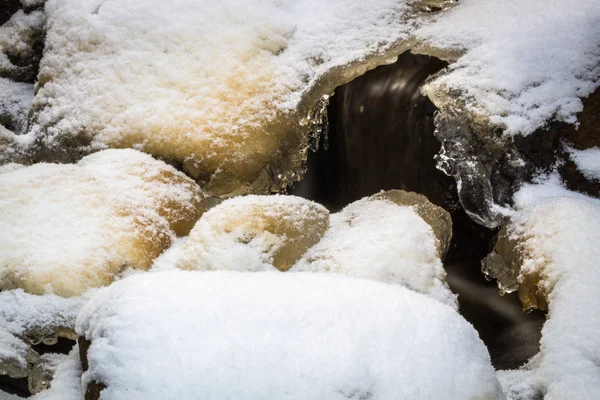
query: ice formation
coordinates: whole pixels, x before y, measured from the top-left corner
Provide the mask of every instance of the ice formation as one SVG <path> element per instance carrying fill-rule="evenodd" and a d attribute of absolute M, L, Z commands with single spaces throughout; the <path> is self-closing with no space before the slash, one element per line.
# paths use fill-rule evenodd
<path fill-rule="evenodd" d="M 205 213 L 192 230 L 181 250 L 177 264 L 179 268 L 193 270 L 221 270 L 254 271 L 278 269 L 284 271 L 288 270 L 308 249 L 319 241 L 329 226 L 329 212 L 321 205 L 299 197 L 278 195 L 266 196 L 251 195 L 227 200 Z"/>
<path fill-rule="evenodd" d="M 504 262 L 489 266 L 488 273 L 497 274 L 497 267 L 516 268 L 517 282 L 520 297 L 525 307 L 548 308 L 548 319 L 543 327 L 538 364 L 535 370 L 536 380 L 548 400 L 571 398 L 591 399 L 600 398 L 600 361 L 598 357 L 600 320 L 596 311 L 600 305 L 600 269 L 598 264 L 600 249 L 597 244 L 600 240 L 600 201 L 563 189 L 552 180 L 544 184 L 526 186 L 518 192 L 515 198 L 516 209 L 507 228 L 504 241 L 510 240 L 513 244 L 496 246 L 497 257 Z"/>
<path fill-rule="evenodd" d="M 438 241 L 431 226 L 419 214 L 418 208 L 432 210 L 438 207 L 431 204 L 423 197 L 424 202 L 413 207 L 408 205 L 402 206 L 390 200 L 394 198 L 394 194 L 407 192 L 393 191 L 378 194 L 353 203 L 331 216 L 331 226 L 321 241 L 306 252 L 290 272 L 310 271 L 315 272 L 332 272 L 356 277 L 367 278 L 401 285 L 413 290 L 426 294 L 456 308 L 456 299 L 445 282 L 445 273 L 439 254 L 438 246 L 440 242 L 449 242 L 449 237 Z M 440 209 L 439 213 L 442 217 L 435 221 L 436 226 L 450 224 L 444 233 L 451 234 L 451 222 L 445 211 Z M 430 214 L 432 223 L 436 219 Z"/>
<path fill-rule="evenodd" d="M 43 158 L 74 160 L 78 152 L 106 147 L 133 147 L 181 164 L 187 173 L 204 183 L 207 191 L 219 195 L 268 191 L 297 180 L 302 171 L 310 124 L 309 112 L 322 96 L 331 93 L 335 87 L 379 64 L 391 61 L 408 46 L 404 43 L 412 26 L 407 15 L 412 10 L 405 1 L 379 0 L 375 3 L 341 0 L 323 2 L 312 0 L 284 3 L 268 0 L 220 2 L 175 0 L 171 2 L 70 0 L 51 0 L 46 5 L 47 33 L 34 106 L 32 133 L 43 148 Z"/>
<path fill-rule="evenodd" d="M 133 275 L 99 291 L 83 309 L 77 323 L 78 334 L 92 342 L 84 357 L 89 367 L 83 375 L 84 386 L 94 383 L 105 385 L 101 398 L 114 400 L 203 398 L 210 399 L 259 398 L 295 399 L 351 399 L 368 398 L 387 399 L 410 398 L 499 399 L 503 397 L 487 352 L 474 329 L 451 308 L 405 288 L 373 281 L 323 274 L 244 273 L 223 271 L 202 272 L 177 270 Z"/>
<path fill-rule="evenodd" d="M 57 368 L 50 388 L 31 397 L 32 400 L 82 400 L 84 396 L 81 380 L 81 375 L 82 371 L 78 349 L 74 348 L 68 356 Z"/>
<path fill-rule="evenodd" d="M 143 269 L 149 268 L 153 260 L 169 246 L 174 237 L 187 234 L 203 210 L 203 196 L 198 186 L 190 179 L 170 166 L 136 150 L 106 150 L 84 158 L 76 165 L 38 164 L 0 174 L 0 207 L 3 211 L 0 220 L 0 288 L 19 287 L 30 293 L 40 294 L 51 292 L 63 296 L 79 295 L 91 287 L 106 285 L 111 282 L 116 274 L 129 267 Z"/>

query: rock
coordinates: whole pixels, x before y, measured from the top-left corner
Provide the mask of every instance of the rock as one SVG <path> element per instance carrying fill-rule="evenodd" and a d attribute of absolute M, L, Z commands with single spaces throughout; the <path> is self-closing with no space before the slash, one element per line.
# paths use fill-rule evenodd
<path fill-rule="evenodd" d="M 440 257 L 449 243 L 451 234 L 451 220 L 447 212 L 431 203 L 423 196 L 397 190 L 377 194 L 352 203 L 339 212 L 332 215 L 330 228 L 320 242 L 310 249 L 290 271 L 295 272 L 309 271 L 334 273 L 376 280 L 400 285 L 425 294 L 456 308 L 456 299 L 445 282 L 446 275 Z M 447 235 L 438 239 L 435 234 Z"/>
<path fill-rule="evenodd" d="M 19 287 L 30 293 L 41 294 L 51 291 L 62 296 L 78 295 L 90 288 L 109 284 L 117 274 L 127 268 L 148 269 L 155 258 L 168 248 L 174 237 L 186 235 L 203 211 L 203 195 L 200 189 L 191 179 L 164 163 L 134 150 L 107 150 L 85 158 L 75 165 L 39 164 L 0 173 L 0 189 L 4 194 L 0 202 L 3 213 L 0 219 L 0 285 L 2 289 Z"/>
<path fill-rule="evenodd" d="M 400 190 L 390 190 L 376 194 L 370 197 L 375 200 L 385 200 L 390 201 L 400 206 L 406 206 L 412 208 L 432 229 L 437 239 L 436 244 L 438 252 L 438 257 L 443 260 L 448 250 L 452 236 L 452 219 L 449 213 L 444 209 L 432 203 L 424 196 L 417 193 Z"/>
<path fill-rule="evenodd" d="M 329 226 L 329 212 L 318 204 L 298 197 L 281 195 L 265 196 L 250 195 L 227 200 L 211 209 L 203 215 L 191 232 L 189 237 L 183 246 L 178 264 L 179 268 L 191 270 L 233 270 L 248 271 L 267 270 L 275 268 L 282 271 L 288 270 L 308 249 L 319 241 Z"/>

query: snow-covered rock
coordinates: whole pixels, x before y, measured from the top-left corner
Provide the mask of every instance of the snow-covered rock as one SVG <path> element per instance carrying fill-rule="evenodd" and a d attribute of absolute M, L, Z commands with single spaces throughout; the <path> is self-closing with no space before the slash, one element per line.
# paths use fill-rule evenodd
<path fill-rule="evenodd" d="M 310 271 L 315 272 L 332 272 L 356 277 L 367 278 L 401 285 L 413 290 L 426 294 L 456 308 L 456 299 L 445 282 L 445 273 L 439 254 L 439 241 L 430 225 L 419 215 L 418 204 L 410 205 L 401 205 L 388 199 L 394 199 L 394 191 L 382 193 L 362 199 L 349 205 L 339 212 L 331 215 L 331 226 L 321 241 L 306 252 L 290 272 Z M 430 213 L 432 223 L 435 219 L 439 225 L 450 224 L 445 228 L 445 233 L 451 234 L 451 219 L 436 219 Z M 442 217 L 447 216 L 446 212 L 440 209 Z M 449 236 L 441 239 L 449 243 Z M 437 207 L 431 204 L 430 210 Z"/>
<path fill-rule="evenodd" d="M 246 273 L 220 271 L 202 272 L 174 270 L 131 276 L 97 292 L 79 315 L 77 329 L 79 335 L 92 342 L 84 357 L 89 367 L 83 375 L 84 387 L 92 382 L 106 386 L 100 398 L 116 400 L 201 398 L 206 399 L 270 398 L 285 399 L 393 399 L 404 398 L 499 399 L 503 397 L 486 349 L 473 328 L 450 307 L 399 286 L 326 274 L 284 274 L 276 272 Z"/>
<path fill-rule="evenodd" d="M 227 200 L 205 213 L 192 230 L 182 247 L 177 264 L 179 268 L 191 270 L 223 270 L 254 271 L 278 269 L 284 271 L 288 270 L 308 249 L 319 241 L 329 226 L 329 212 L 321 205 L 299 197 L 278 195 L 270 196 L 257 196 L 251 195 Z"/>
<path fill-rule="evenodd" d="M 40 164 L 0 173 L 0 211 L 0 289 L 19 287 L 30 293 L 40 294 L 52 292 L 62 296 L 79 295 L 89 288 L 109 284 L 124 268 L 148 269 L 155 258 L 169 246 L 174 237 L 187 234 L 203 210 L 203 196 L 198 186 L 190 179 L 170 166 L 147 155 L 133 150 L 107 150 L 87 157 L 74 165 Z"/>
<path fill-rule="evenodd" d="M 600 318 L 596 311 L 600 305 L 600 200 L 564 190 L 554 179 L 542 184 L 525 186 L 515 196 L 515 211 L 506 230 L 506 234 L 496 246 L 497 257 L 504 259 L 504 268 L 516 268 L 519 296 L 526 307 L 548 308 L 548 319 L 543 326 L 535 378 L 545 394 L 545 399 L 554 400 L 569 398 L 586 399 L 600 398 L 600 359 L 598 354 L 600 339 L 596 333 L 600 328 Z"/>

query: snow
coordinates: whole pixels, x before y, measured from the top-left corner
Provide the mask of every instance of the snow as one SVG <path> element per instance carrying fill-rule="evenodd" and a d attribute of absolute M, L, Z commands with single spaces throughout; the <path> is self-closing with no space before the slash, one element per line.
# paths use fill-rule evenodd
<path fill-rule="evenodd" d="M 600 180 L 600 148 L 596 147 L 592 147 L 584 150 L 578 150 L 571 148 L 568 149 L 571 157 L 575 163 L 578 169 L 587 179 L 594 180 Z"/>
<path fill-rule="evenodd" d="M 548 321 L 543 325 L 537 377 L 545 389 L 545 400 L 572 398 L 583 399 L 600 399 L 600 339 L 597 334 L 600 327 L 600 316 L 597 312 L 600 306 L 600 247 L 600 200 L 568 191 L 560 186 L 554 176 L 549 182 L 525 186 L 515 196 L 516 212 L 512 215 L 508 233 L 520 242 L 525 256 L 520 276 L 536 274 L 541 276 L 540 288 L 548 294 L 549 306 Z"/>
<path fill-rule="evenodd" d="M 202 272 L 173 270 L 140 274 L 124 279 L 98 291 L 80 313 L 76 331 L 92 341 L 88 352 L 89 370 L 83 374 L 83 382 L 98 381 L 108 385 L 102 393 L 103 400 L 170 399 L 196 398 L 211 399 L 268 398 L 286 399 L 411 398 L 464 398 L 501 399 L 502 395 L 486 349 L 473 328 L 450 307 L 399 286 L 327 274 L 286 274 L 275 272 L 244 273 L 225 271 Z"/>
<path fill-rule="evenodd" d="M 428 295 L 453 307 L 457 307 L 456 299 L 445 282 L 445 272 L 436 247 L 436 238 L 431 227 L 410 207 L 399 206 L 391 202 L 366 198 L 345 207 L 341 212 L 331 215 L 331 226 L 321 241 L 309 250 L 290 271 L 332 272 L 356 277 L 367 278 L 400 285 Z"/>
<path fill-rule="evenodd" d="M 276 162 L 271 158 L 292 157 L 301 144 L 293 131 L 299 131 L 298 120 L 306 115 L 291 117 L 307 92 L 330 70 L 388 48 L 398 40 L 407 37 L 408 24 L 404 24 L 405 0 L 379 0 L 375 3 L 346 0 L 282 2 L 278 0 L 230 1 L 226 2 L 178 0 L 169 1 L 125 0 L 51 0 L 46 3 L 47 31 L 45 52 L 41 64 L 39 89 L 36 95 L 32 134 L 42 139 L 46 147 L 60 146 L 63 139 L 88 135 L 93 137 L 92 148 L 115 147 L 131 147 L 182 163 L 187 172 L 202 179 L 210 179 L 211 174 L 223 174 L 232 182 Z"/>
<path fill-rule="evenodd" d="M 448 93 L 457 89 L 466 105 L 464 109 L 489 118 L 490 122 L 504 127 L 507 134 L 528 134 L 541 127 L 553 118 L 570 123 L 576 123 L 576 113 L 582 111 L 581 97 L 588 97 L 600 84 L 600 37 L 597 30 L 600 25 L 600 5 L 597 0 L 582 0 L 575 3 L 561 0 L 498 0 L 494 1 L 462 0 L 455 7 L 433 22 L 417 30 L 414 35 L 435 47 L 447 50 L 462 50 L 465 54 L 450 66 L 448 72 L 436 78 L 424 90 L 429 93 L 438 90 Z"/>
<path fill-rule="evenodd" d="M 34 91 L 33 84 L 15 82 L 5 78 L 0 78 L 0 122 L 7 120 L 11 123 L 8 124 L 18 133 L 23 132 L 26 126 L 27 115 L 31 106 Z"/>
<path fill-rule="evenodd" d="M 51 294 L 41 296 L 28 294 L 20 289 L 0 292 L 0 331 L 4 331 L 19 337 L 27 337 L 33 333 L 55 333 L 60 328 L 73 330 L 77 314 L 84 301 L 83 297 L 64 298 Z"/>
<path fill-rule="evenodd" d="M 81 367 L 79 354 L 77 346 L 70 352 L 67 358 L 58 366 L 50 388 L 31 397 L 32 400 L 82 400 L 84 397 L 81 381 L 81 375 L 82 371 Z"/>
<path fill-rule="evenodd" d="M 44 21 L 44 13 L 41 11 L 34 11 L 27 14 L 22 10 L 18 10 L 6 23 L 0 26 L 0 76 L 4 77 L 8 76 L 13 77 L 17 77 L 21 74 L 23 67 L 20 65 L 14 65 L 10 58 L 15 58 L 21 61 L 33 59 L 34 49 L 34 44 L 42 28 Z"/>
<path fill-rule="evenodd" d="M 0 390 L 0 399 L 5 400 L 22 400 L 23 398 L 18 396 L 7 393 Z"/>
<path fill-rule="evenodd" d="M 79 295 L 89 288 L 108 284 L 126 267 L 149 269 L 153 259 L 168 247 L 175 235 L 186 235 L 202 212 L 202 192 L 193 181 L 166 164 L 134 150 L 107 150 L 84 158 L 78 165 L 38 164 L 0 174 L 0 208 L 3 212 L 0 218 L 0 288 L 20 287 L 33 294 L 53 293 L 63 296 Z"/>
<path fill-rule="evenodd" d="M 299 197 L 282 195 L 262 196 L 248 195 L 227 200 L 206 212 L 192 230 L 181 250 L 177 266 L 184 269 L 211 270 L 224 269 L 242 271 L 287 270 L 313 245 L 319 241 L 329 226 L 329 213 L 326 208 L 316 203 Z"/>

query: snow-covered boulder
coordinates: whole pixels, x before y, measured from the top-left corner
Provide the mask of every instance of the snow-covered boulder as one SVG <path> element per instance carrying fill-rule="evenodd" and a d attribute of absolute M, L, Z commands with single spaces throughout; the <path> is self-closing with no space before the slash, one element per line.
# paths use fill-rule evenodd
<path fill-rule="evenodd" d="M 33 110 L 32 134 L 38 139 L 48 157 L 75 160 L 80 153 L 106 147 L 132 147 L 180 163 L 188 174 L 206 184 L 205 189 L 213 194 L 266 193 L 299 179 L 306 156 L 307 136 L 312 124 L 309 112 L 323 95 L 328 96 L 335 88 L 381 63 L 389 63 L 408 47 L 405 41 L 412 26 L 409 16 L 414 9 L 406 0 L 378 0 L 374 2 L 358 2 L 347 0 L 281 2 L 272 0 L 259 0 L 227 2 L 174 0 L 170 1 L 116 0 L 50 0 L 45 6 L 47 35 Z"/>
<path fill-rule="evenodd" d="M 173 270 L 131 276 L 98 291 L 80 313 L 76 327 L 82 343 L 89 342 L 82 353 L 84 362 L 83 385 L 100 395 L 102 399 L 122 400 L 217 399 L 400 399 L 503 399 L 502 394 L 487 351 L 473 327 L 450 307 L 399 286 L 327 274 L 284 274 L 275 272 L 245 273 L 223 271 L 203 272 Z"/>
<path fill-rule="evenodd" d="M 445 235 L 451 235 L 451 221 L 446 211 L 428 202 L 424 196 L 412 196 L 400 191 L 391 191 L 377 194 L 360 200 L 349 205 L 339 212 L 331 215 L 331 226 L 320 242 L 307 251 L 290 272 L 332 272 L 356 277 L 367 278 L 400 285 L 428 295 L 456 308 L 456 299 L 445 282 L 446 274 L 439 254 L 443 248 L 439 243 L 449 243 L 450 237 L 442 236 L 439 241 L 433 229 L 420 214 L 427 210 L 429 221 L 440 229 L 436 230 Z M 422 201 L 411 204 L 410 199 Z"/>
<path fill-rule="evenodd" d="M 250 195 L 227 200 L 205 213 L 192 230 L 181 250 L 177 264 L 179 268 L 193 270 L 226 270 L 253 271 L 278 269 L 284 271 L 288 270 L 308 249 L 319 241 L 329 226 L 329 212 L 321 205 L 299 197 L 278 195 L 270 196 L 260 196 Z"/>
<path fill-rule="evenodd" d="M 50 292 L 63 296 L 79 295 L 91 287 L 103 286 L 111 282 L 116 274 L 127 268 L 148 269 L 155 258 L 165 250 L 176 236 L 186 235 L 203 211 L 203 195 L 198 186 L 190 179 L 170 166 L 147 155 L 133 150 L 106 150 L 84 158 L 76 165 L 42 164 L 18 168 L 9 167 L 8 172 L 0 173 L 0 233 L 0 289 L 18 287 L 35 294 Z"/>
<path fill-rule="evenodd" d="M 526 308 L 540 308 L 548 310 L 548 319 L 543 326 L 539 352 L 535 367 L 535 384 L 540 385 L 548 400 L 571 398 L 584 399 L 600 399 L 600 360 L 598 356 L 600 321 L 597 311 L 600 305 L 600 201 L 577 193 L 567 191 L 550 182 L 545 184 L 527 186 L 520 190 L 515 197 L 516 212 L 512 215 L 510 223 L 496 245 L 495 251 L 484 266 L 487 273 L 499 278 L 499 285 L 510 290 L 518 289 L 520 298 Z"/>

